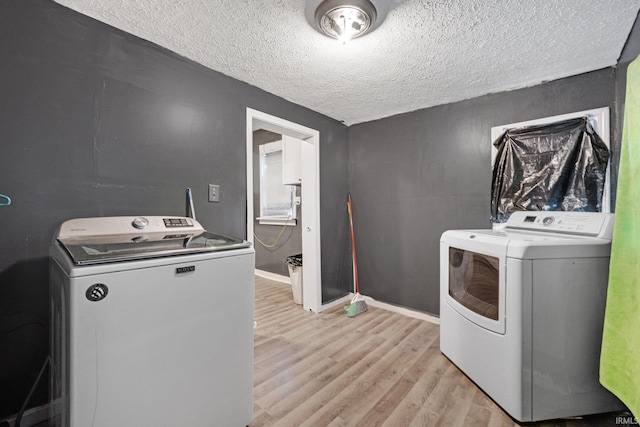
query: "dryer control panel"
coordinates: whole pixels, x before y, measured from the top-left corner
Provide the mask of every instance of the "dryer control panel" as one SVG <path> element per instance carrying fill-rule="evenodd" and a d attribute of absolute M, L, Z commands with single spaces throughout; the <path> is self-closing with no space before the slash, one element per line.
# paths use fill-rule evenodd
<path fill-rule="evenodd" d="M 611 239 L 613 228 L 613 220 L 614 214 L 595 212 L 577 212 L 555 211 L 519 211 L 511 214 L 506 224 L 506 228 L 547 232 L 573 234 Z"/>

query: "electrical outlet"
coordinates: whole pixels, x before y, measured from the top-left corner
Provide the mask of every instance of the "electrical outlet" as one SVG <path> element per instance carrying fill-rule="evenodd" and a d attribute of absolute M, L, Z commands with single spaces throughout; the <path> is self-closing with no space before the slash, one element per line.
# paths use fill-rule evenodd
<path fill-rule="evenodd" d="M 211 184 L 209 184 L 208 189 L 208 201 L 211 202 L 219 202 L 220 200 L 220 194 L 219 185 Z"/>

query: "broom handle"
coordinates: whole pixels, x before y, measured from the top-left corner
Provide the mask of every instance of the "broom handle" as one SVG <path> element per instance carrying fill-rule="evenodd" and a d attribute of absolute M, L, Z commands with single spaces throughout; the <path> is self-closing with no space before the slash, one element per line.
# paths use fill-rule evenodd
<path fill-rule="evenodd" d="M 356 253 L 355 238 L 353 221 L 352 208 L 352 202 L 350 192 L 348 198 L 348 210 L 350 223 L 351 235 L 352 256 L 353 260 L 353 271 L 355 291 L 357 293 L 359 293 L 359 286 L 357 266 Z"/>

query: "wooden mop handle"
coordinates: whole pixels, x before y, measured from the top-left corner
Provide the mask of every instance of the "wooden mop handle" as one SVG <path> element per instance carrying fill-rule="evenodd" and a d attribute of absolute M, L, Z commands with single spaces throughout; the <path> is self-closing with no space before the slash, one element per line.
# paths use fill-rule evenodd
<path fill-rule="evenodd" d="M 348 201 L 347 205 L 348 209 L 350 225 L 351 235 L 352 259 L 353 265 L 353 271 L 355 291 L 357 293 L 359 293 L 359 285 L 357 268 L 356 253 L 355 238 L 353 221 L 352 206 L 352 202 L 351 195 L 349 192 L 348 197 Z"/>

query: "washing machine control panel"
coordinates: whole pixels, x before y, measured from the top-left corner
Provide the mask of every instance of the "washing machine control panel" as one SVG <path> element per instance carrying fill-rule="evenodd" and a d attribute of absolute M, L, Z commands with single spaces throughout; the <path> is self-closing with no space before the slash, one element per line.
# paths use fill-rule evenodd
<path fill-rule="evenodd" d="M 182 217 L 180 218 L 163 218 L 163 220 L 165 227 L 169 228 L 184 227 L 192 227 L 194 226 L 193 221 L 191 218 Z"/>
<path fill-rule="evenodd" d="M 196 234 L 206 231 L 195 219 L 187 217 L 159 216 L 143 216 L 131 217 L 123 216 L 121 217 L 111 217 L 81 218 L 65 221 L 61 226 L 58 235 L 58 240 L 71 239 L 80 239 L 98 236 L 119 236 L 132 235 L 132 237 L 139 236 L 141 232 L 145 235 L 166 233 L 169 229 L 172 233 L 182 232 L 192 234 Z"/>
<path fill-rule="evenodd" d="M 194 221 L 192 218 L 184 217 L 175 217 L 163 218 L 161 223 L 158 218 L 152 223 L 148 218 L 144 217 L 136 217 L 131 224 L 134 228 L 142 230 L 147 228 L 151 224 L 157 228 L 161 228 L 153 231 L 162 231 L 163 225 L 165 229 L 188 228 L 194 228 Z"/>
<path fill-rule="evenodd" d="M 147 218 L 143 217 L 136 217 L 132 222 L 132 226 L 138 229 L 143 229 L 149 225 L 149 221 Z"/>
<path fill-rule="evenodd" d="M 603 231 L 607 229 L 610 221 L 612 222 L 613 214 L 608 214 L 596 212 L 581 212 L 547 211 L 533 212 L 529 211 L 513 212 L 506 224 L 506 228 L 511 228 L 572 234 L 576 234 L 592 236 L 599 236 Z"/>

